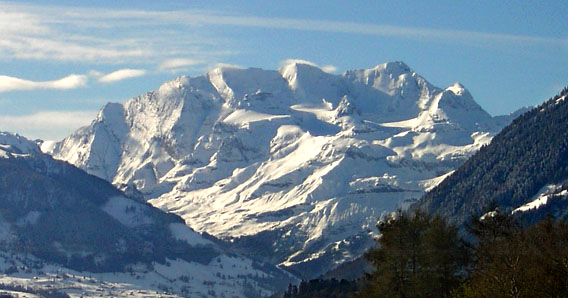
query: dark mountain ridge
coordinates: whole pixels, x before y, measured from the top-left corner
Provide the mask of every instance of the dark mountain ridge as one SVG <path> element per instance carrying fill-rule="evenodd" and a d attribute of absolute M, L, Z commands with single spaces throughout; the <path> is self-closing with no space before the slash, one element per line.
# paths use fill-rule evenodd
<path fill-rule="evenodd" d="M 537 107 L 515 119 L 512 123 L 495 136 L 489 145 L 483 147 L 452 174 L 423 197 L 414 207 L 445 216 L 457 223 L 465 223 L 471 215 L 481 215 L 491 207 L 498 207 L 503 210 L 512 211 L 534 200 L 537 195 L 543 193 L 544 186 L 553 186 L 549 192 L 550 198 L 557 198 L 546 202 L 538 209 L 536 203 L 533 208 L 523 208 L 523 215 L 531 221 L 535 221 L 547 214 L 566 219 L 568 215 L 567 209 L 560 206 L 568 206 L 564 201 L 556 199 L 566 197 L 552 194 L 562 192 L 561 184 L 568 178 L 568 99 L 568 88 L 564 88 L 561 93 Z"/>
<path fill-rule="evenodd" d="M 3 146 L 2 151 L 5 158 L 0 158 L 0 216 L 10 228 L 13 236 L 3 240 L 3 251 L 27 252 L 76 270 L 103 271 L 123 271 L 127 265 L 137 263 L 165 262 L 166 257 L 200 262 L 206 264 L 219 253 L 212 247 L 193 246 L 174 238 L 169 231 L 169 224 L 186 224 L 181 218 L 175 215 L 162 212 L 148 204 L 127 198 L 126 195 L 106 181 L 83 171 L 65 162 L 54 160 L 51 156 L 43 154 L 37 148 L 25 153 L 13 146 Z M 140 219 L 142 223 L 125 224 L 119 219 L 115 218 L 106 205 L 114 198 L 123 198 L 125 205 L 123 211 L 127 217 L 129 213 Z"/>

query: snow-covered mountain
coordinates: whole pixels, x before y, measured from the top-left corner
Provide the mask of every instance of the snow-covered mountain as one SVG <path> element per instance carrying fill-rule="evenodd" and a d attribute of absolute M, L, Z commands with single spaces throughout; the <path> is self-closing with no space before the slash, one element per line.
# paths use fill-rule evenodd
<path fill-rule="evenodd" d="M 436 88 L 401 62 L 381 64 L 371 69 L 348 71 L 341 75 L 328 74 L 309 62 L 290 60 L 277 71 L 220 67 L 198 77 L 180 77 L 164 84 L 159 89 L 121 103 L 108 103 L 89 127 L 82 128 L 48 150 L 55 158 L 65 160 L 132 193 L 140 192 L 152 205 L 179 215 L 194 229 L 226 239 L 254 256 L 298 271 L 306 277 L 317 275 L 345 261 L 358 256 L 371 245 L 376 221 L 382 215 L 405 206 L 421 197 L 426 189 L 433 187 L 510 121 L 508 117 L 493 118 L 480 107 L 465 88 L 457 83 L 445 89 Z"/>
<path fill-rule="evenodd" d="M 21 285 L 34 291 L 60 289 L 64 292 L 84 291 L 113 296 L 122 296 L 134 290 L 151 295 L 166 291 L 175 295 L 194 296 L 212 295 L 213 288 L 217 295 L 238 296 L 261 294 L 267 295 L 294 280 L 288 274 L 272 266 L 240 256 L 218 245 L 213 237 L 206 238 L 187 227 L 181 217 L 165 213 L 144 202 L 129 198 L 108 182 L 85 172 L 65 162 L 56 160 L 41 151 L 37 144 L 18 135 L 0 132 L 0 283 Z"/>

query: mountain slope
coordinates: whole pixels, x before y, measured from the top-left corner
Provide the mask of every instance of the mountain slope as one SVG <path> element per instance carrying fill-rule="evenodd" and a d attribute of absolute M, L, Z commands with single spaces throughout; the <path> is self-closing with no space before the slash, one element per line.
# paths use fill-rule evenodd
<path fill-rule="evenodd" d="M 290 61 L 278 71 L 224 67 L 215 69 L 200 77 L 180 77 L 164 84 L 157 90 L 132 99 L 122 104 L 107 104 L 90 126 L 83 128 L 56 145 L 51 152 L 55 158 L 65 160 L 128 191 L 139 192 L 153 205 L 180 215 L 193 228 L 228 240 L 253 255 L 304 273 L 306 277 L 319 274 L 346 260 L 359 256 L 371 244 L 376 220 L 381 215 L 413 202 L 484 144 L 508 121 L 504 118 L 494 119 L 477 105 L 467 90 L 458 83 L 443 90 L 433 86 L 401 62 L 386 63 L 367 70 L 349 71 L 341 75 L 328 74 L 313 65 L 298 61 Z"/>
<path fill-rule="evenodd" d="M 227 294 L 242 296 L 245 290 L 245 286 L 236 286 L 224 280 L 222 276 L 230 276 L 242 283 L 246 282 L 257 291 L 267 294 L 280 282 L 287 283 L 288 277 L 278 270 L 226 252 L 214 242 L 189 229 L 181 217 L 163 212 L 146 203 L 130 199 L 106 181 L 91 175 L 65 162 L 54 160 L 51 156 L 41 153 L 37 145 L 21 136 L 0 132 L 0 253 L 4 255 L 4 262 L 25 259 L 24 263 L 43 264 L 33 267 L 37 274 L 55 266 L 56 270 L 71 270 L 103 274 L 105 272 L 123 273 L 125 279 L 130 273 L 155 279 L 152 275 L 169 276 L 160 282 L 144 281 L 150 289 L 158 289 L 160 283 L 175 293 L 182 293 L 183 287 L 191 286 L 190 294 L 207 294 L 209 288 L 203 285 L 204 281 L 217 283 L 219 291 Z M 188 274 L 197 276 L 190 281 L 182 282 L 177 279 Z M 254 276 L 262 276 L 256 282 Z M 266 281 L 274 284 L 269 286 Z"/>
<path fill-rule="evenodd" d="M 568 214 L 566 207 L 566 185 L 561 185 L 568 180 L 568 100 L 566 100 L 568 89 L 564 89 L 559 95 L 519 117 L 495 136 L 489 145 L 484 147 L 462 166 L 431 191 L 418 203 L 417 207 L 446 216 L 460 223 L 465 222 L 470 215 L 479 215 L 491 206 L 516 213 L 530 212 L 532 220 L 544 217 L 547 213 L 565 219 Z"/>

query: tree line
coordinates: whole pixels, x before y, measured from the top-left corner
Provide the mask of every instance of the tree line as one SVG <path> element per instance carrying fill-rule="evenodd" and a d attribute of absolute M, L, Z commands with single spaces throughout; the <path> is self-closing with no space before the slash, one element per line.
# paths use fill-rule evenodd
<path fill-rule="evenodd" d="M 457 227 L 438 215 L 432 215 L 419 211 L 405 212 L 399 211 L 392 217 L 378 224 L 381 235 L 377 242 L 377 247 L 369 250 L 364 257 L 374 266 L 374 271 L 357 281 L 315 280 L 302 282 L 299 287 L 290 286 L 283 297 L 489 297 L 568 297 L 568 226 L 566 222 L 549 218 L 536 224 L 525 226 L 507 213 L 493 212 L 481 218 L 472 218 L 471 223 L 467 228 L 472 238 L 468 241 L 460 237 Z"/>

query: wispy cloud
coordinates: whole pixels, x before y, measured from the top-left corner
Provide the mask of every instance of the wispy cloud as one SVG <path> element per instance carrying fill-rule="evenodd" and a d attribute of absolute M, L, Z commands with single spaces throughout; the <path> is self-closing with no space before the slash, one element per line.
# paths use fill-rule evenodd
<path fill-rule="evenodd" d="M 323 71 L 328 73 L 332 73 L 336 71 L 337 67 L 333 65 L 326 65 L 321 67 L 317 65 L 317 64 L 310 61 L 299 59 L 288 59 L 284 60 L 279 63 L 280 67 L 294 63 L 311 65 L 312 66 L 320 68 Z"/>
<path fill-rule="evenodd" d="M 0 115 L 0 130 L 14 132 L 24 135 L 30 139 L 39 138 L 43 138 L 46 140 L 60 140 L 73 132 L 80 127 L 87 125 L 96 117 L 98 111 L 43 111 L 31 114 L 15 116 L 11 115 Z"/>
<path fill-rule="evenodd" d="M 244 67 L 240 65 L 223 63 L 215 63 L 214 65 L 210 65 L 208 69 L 210 70 L 218 68 L 237 69 L 244 69 Z"/>
<path fill-rule="evenodd" d="M 319 67 L 316 63 L 309 61 L 301 59 L 290 58 L 279 62 L 280 67 L 284 67 L 283 66 L 296 63 L 297 64 L 304 64 L 316 67 Z"/>
<path fill-rule="evenodd" d="M 96 38 L 98 31 L 82 32 L 78 31 L 76 22 L 65 14 L 66 9 L 48 6 L 36 7 L 6 3 L 1 3 L 0 13 L 0 56 L 6 58 L 26 59 L 69 60 L 73 61 L 98 60 L 117 60 L 129 57 L 138 57 L 151 55 L 150 51 L 139 47 L 131 47 L 121 42 L 120 37 L 114 38 Z"/>
<path fill-rule="evenodd" d="M 116 45 L 109 42 L 99 45 L 91 45 L 78 41 L 52 39 L 44 37 L 14 36 L 4 36 L 0 43 L 0 54 L 7 58 L 43 60 L 85 61 L 114 62 L 120 62 L 121 60 L 145 57 L 151 57 L 153 54 L 151 50 L 145 49 L 140 49 L 129 46 L 125 46 L 121 48 Z"/>
<path fill-rule="evenodd" d="M 174 59 L 169 59 L 164 61 L 158 66 L 158 70 L 160 71 L 164 71 L 174 73 L 187 70 L 187 67 L 203 64 L 203 62 L 199 60 L 183 58 L 172 58 Z"/>
<path fill-rule="evenodd" d="M 87 82 L 87 76 L 82 75 L 73 74 L 57 80 L 49 81 L 33 81 L 7 76 L 0 75 L 0 92 L 18 91 L 25 90 L 48 89 L 58 89 L 60 90 L 73 89 L 85 86 Z"/>
<path fill-rule="evenodd" d="M 225 25 L 279 29 L 340 33 L 405 38 L 423 40 L 451 40 L 455 42 L 469 42 L 473 41 L 484 42 L 520 43 L 523 44 L 539 44 L 543 45 L 558 44 L 564 45 L 568 44 L 568 39 L 557 38 L 553 37 L 544 37 L 517 35 L 459 30 L 436 29 L 412 27 L 374 24 L 320 20 L 294 19 L 288 18 L 271 18 L 248 16 L 223 16 L 218 15 L 214 17 L 204 16 L 193 16 L 193 22 L 197 21 L 208 24 L 217 25 Z"/>
<path fill-rule="evenodd" d="M 44 26 L 41 23 L 33 14 L 27 13 L 23 11 L 6 11 L 0 10 L 0 33 L 4 36 L 14 34 L 39 35 L 48 33 L 48 29 Z"/>
<path fill-rule="evenodd" d="M 337 67 L 333 65 L 324 65 L 326 66 L 322 66 L 321 69 L 325 72 L 329 73 L 333 73 L 333 72 L 337 71 Z"/>
<path fill-rule="evenodd" d="M 118 11 L 107 9 L 67 7 L 43 5 L 34 6 L 0 1 L 0 59 L 24 59 L 73 61 L 118 64 L 131 63 L 149 63 L 181 56 L 195 56 L 212 63 L 227 55 L 230 51 L 211 51 L 212 46 L 226 43 L 226 39 L 210 37 L 193 26 L 187 26 L 183 23 L 179 24 L 168 22 L 165 14 L 157 15 L 149 11 L 123 10 Z"/>
<path fill-rule="evenodd" d="M 243 27 L 366 35 L 417 40 L 428 42 L 450 41 L 467 45 L 527 45 L 548 46 L 555 45 L 568 46 L 568 40 L 564 38 L 533 36 L 459 30 L 439 29 L 324 20 L 264 17 L 245 15 L 232 15 L 221 12 L 197 10 L 169 11 L 126 10 L 46 6 L 37 6 L 3 3 L 0 12 L 0 57 L 7 59 L 13 58 L 24 59 L 45 59 L 107 63 L 116 63 L 148 61 L 165 61 L 157 67 L 163 71 L 174 71 L 180 68 L 196 65 L 199 61 L 177 57 L 199 57 L 202 65 L 209 65 L 233 53 L 229 51 L 212 52 L 211 48 L 222 48 L 232 41 L 229 37 L 212 34 L 211 27 Z M 144 30 L 134 29 L 143 26 Z"/>
<path fill-rule="evenodd" d="M 108 83 L 117 82 L 123 80 L 142 76 L 146 74 L 146 70 L 140 69 L 121 69 L 119 70 L 118 70 L 102 76 L 98 78 L 98 81 L 102 83 Z"/>

